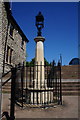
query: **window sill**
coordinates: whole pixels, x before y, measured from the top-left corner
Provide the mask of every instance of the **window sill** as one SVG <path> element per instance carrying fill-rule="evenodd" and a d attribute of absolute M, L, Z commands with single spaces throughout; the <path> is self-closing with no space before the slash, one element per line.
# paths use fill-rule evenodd
<path fill-rule="evenodd" d="M 13 35 L 12 37 L 9 33 L 10 38 L 13 40 L 14 40 Z"/>
<path fill-rule="evenodd" d="M 20 48 L 24 51 L 23 47 Z"/>

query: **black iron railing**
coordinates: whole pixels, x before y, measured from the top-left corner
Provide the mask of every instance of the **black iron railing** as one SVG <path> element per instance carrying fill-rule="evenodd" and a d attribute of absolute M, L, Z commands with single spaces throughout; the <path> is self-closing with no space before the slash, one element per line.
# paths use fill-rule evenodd
<path fill-rule="evenodd" d="M 38 64 L 26 66 L 23 66 L 21 74 L 21 78 L 18 78 L 16 82 L 16 100 L 17 104 L 18 104 L 23 107 L 24 105 L 25 104 L 38 105 L 42 106 L 40 105 L 47 105 L 51 103 L 55 103 L 55 102 L 59 104 L 62 104 L 62 96 L 61 79 L 61 66 L 60 62 L 56 67 L 54 64 L 48 65 L 42 65 L 42 63 Z M 44 79 L 43 81 L 42 75 L 42 71 L 44 67 Z M 24 75 L 25 72 L 25 77 Z"/>
<path fill-rule="evenodd" d="M 14 120 L 15 118 L 14 111 L 15 113 L 15 109 L 16 95 L 16 85 L 17 87 L 16 80 L 17 76 L 19 76 L 19 74 L 17 74 L 18 70 L 20 70 L 21 71 L 23 67 L 24 66 L 15 66 L 17 67 L 12 67 L 11 70 L 6 73 L 2 75 L 2 78 L 5 78 L 7 74 L 8 75 L 10 73 L 11 73 L 10 77 L 6 80 L 4 80 L 6 81 L 2 83 L 2 86 L 6 86 L 4 85 L 9 82 L 11 79 L 11 96 L 10 109 L 10 114 L 6 111 L 5 110 L 2 114 L 2 117 L 5 116 L 7 120 Z M 21 77 L 21 80 L 22 81 L 23 81 L 22 78 L 24 77 Z M 21 86 L 23 85 L 23 84 L 21 81 Z M 22 88 L 21 91 L 23 91 L 23 89 L 24 88 L 20 87 Z M 20 95 L 23 97 L 23 94 Z M 22 74 L 21 73 L 21 75 L 22 75 Z"/>
<path fill-rule="evenodd" d="M 14 120 L 15 118 L 14 114 L 15 110 L 15 103 L 23 107 L 26 105 L 36 105 L 40 107 L 45 107 L 49 105 L 51 105 L 55 103 L 60 104 L 62 104 L 62 94 L 61 77 L 61 65 L 62 64 L 58 63 L 57 67 L 54 63 L 50 65 L 43 65 L 42 62 L 40 64 L 36 63 L 35 65 L 24 66 L 24 62 L 22 66 L 18 66 L 11 68 L 11 75 L 9 79 L 1 85 L 5 86 L 4 85 L 11 79 L 11 97 L 10 112 L 10 116 L 7 111 L 6 113 L 4 110 L 3 115 L 5 115 L 7 119 L 8 120 Z M 4 74 L 7 75 L 7 74 L 8 73 Z M 43 71 L 44 73 L 42 73 Z M 41 75 L 43 74 L 43 76 Z"/>

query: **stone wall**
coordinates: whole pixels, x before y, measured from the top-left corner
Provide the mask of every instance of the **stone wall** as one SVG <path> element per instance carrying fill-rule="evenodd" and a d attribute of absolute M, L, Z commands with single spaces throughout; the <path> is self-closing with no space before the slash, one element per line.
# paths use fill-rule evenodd
<path fill-rule="evenodd" d="M 5 43 L 7 40 L 7 34 L 8 24 L 7 13 L 5 9 L 4 3 L 2 1 L 2 45 L 1 44 L 0 46 L 2 46 L 2 50 L 3 59 L 4 63 L 2 65 L 2 67 L 5 66 L 4 62 L 5 63 L 4 59 L 4 55 L 6 51 L 5 50 Z"/>
<path fill-rule="evenodd" d="M 1 59 L 0 60 L 0 62 L 2 66 L 2 68 L 1 66 L 2 70 L 4 65 L 4 72 L 6 72 L 10 70 L 10 65 L 14 66 L 20 63 L 22 64 L 24 60 L 25 62 L 26 60 L 26 40 L 23 39 L 23 37 L 19 31 L 19 27 L 18 29 L 17 26 L 12 19 L 9 19 L 9 21 L 8 20 L 7 14 L 4 3 L 2 3 L 1 7 L 2 5 L 2 41 L 0 36 L 0 43 L 1 41 L 0 47 L 1 51 L 0 49 L 0 58 L 3 58 Z M 10 63 L 6 61 L 7 53 L 7 48 L 9 45 L 10 49 L 12 49 L 11 63 Z M 13 36 L 10 35 L 10 27 L 11 23 L 14 28 L 13 32 Z M 21 46 L 22 42 L 23 41 L 24 45 L 23 43 L 23 47 Z M 1 18 L 1 14 L 0 16 Z M 7 23 L 9 22 L 9 24 Z M 1 37 L 1 33 L 0 35 Z"/>
<path fill-rule="evenodd" d="M 61 70 L 62 79 L 80 79 L 80 65 L 65 65 L 67 66 L 63 66 L 62 65 Z"/>
<path fill-rule="evenodd" d="M 0 2 L 0 71 L 2 75 L 3 66 L 3 62 L 4 48 L 4 41 L 6 36 L 5 32 L 6 34 L 6 27 L 7 23 L 6 16 L 6 11 L 4 12 L 4 16 L 3 14 L 4 8 L 3 6 L 2 8 L 3 4 L 4 3 Z"/>
<path fill-rule="evenodd" d="M 66 65 L 66 66 L 61 66 L 61 77 L 63 82 L 65 81 L 69 82 L 69 78 L 71 81 L 75 81 L 76 80 L 77 83 L 79 78 L 80 79 L 80 65 Z M 30 76 L 30 67 L 26 67 L 26 72 L 27 72 L 28 76 L 26 76 L 30 78 L 29 76 Z M 45 68 L 45 76 L 47 76 L 47 70 L 48 70 L 48 72 L 50 71 L 50 66 L 47 67 L 47 68 Z M 31 67 L 31 70 L 32 72 L 31 72 L 31 77 L 33 77 L 33 67 Z M 48 74 L 49 74 L 49 73 Z"/>
<path fill-rule="evenodd" d="M 1 108 L 2 96 L 2 83 L 1 85 L 2 82 L 2 78 L 1 80 L 2 74 L 2 67 L 3 61 L 2 48 L 2 2 L 0 0 L 0 120 L 1 118 Z"/>

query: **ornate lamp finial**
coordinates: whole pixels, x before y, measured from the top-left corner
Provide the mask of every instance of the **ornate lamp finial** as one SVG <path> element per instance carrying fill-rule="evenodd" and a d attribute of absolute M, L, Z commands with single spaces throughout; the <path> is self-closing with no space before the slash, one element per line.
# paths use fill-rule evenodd
<path fill-rule="evenodd" d="M 43 27 L 44 29 L 44 18 L 42 14 L 41 13 L 40 11 L 36 17 L 36 26 L 38 30 L 38 32 L 37 36 L 41 36 L 41 31 Z"/>

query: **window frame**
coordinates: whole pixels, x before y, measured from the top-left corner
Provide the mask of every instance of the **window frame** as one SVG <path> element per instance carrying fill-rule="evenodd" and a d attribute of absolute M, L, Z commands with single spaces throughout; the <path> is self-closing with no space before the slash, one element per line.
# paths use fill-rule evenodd
<path fill-rule="evenodd" d="M 9 33 L 12 38 L 13 38 L 13 36 L 14 28 L 12 24 L 10 24 L 10 28 Z"/>
<path fill-rule="evenodd" d="M 6 62 L 10 64 L 12 63 L 12 59 L 13 49 L 11 48 L 7 45 L 7 49 L 6 58 Z"/>

